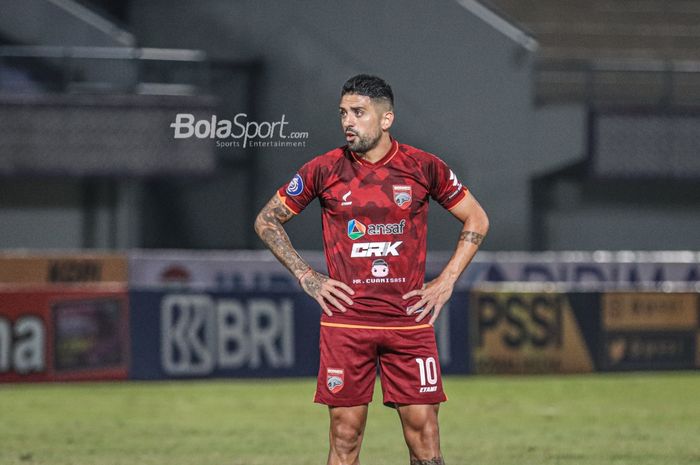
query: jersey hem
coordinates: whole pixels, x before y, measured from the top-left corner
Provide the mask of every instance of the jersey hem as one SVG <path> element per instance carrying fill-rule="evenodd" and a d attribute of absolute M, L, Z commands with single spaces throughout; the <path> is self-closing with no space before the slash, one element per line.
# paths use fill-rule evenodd
<path fill-rule="evenodd" d="M 361 329 L 386 330 L 413 330 L 426 328 L 430 328 L 433 326 L 429 324 L 423 324 L 408 326 L 393 326 L 369 325 L 355 324 L 337 323 L 333 323 L 322 321 L 321 326 L 338 328 Z"/>
<path fill-rule="evenodd" d="M 420 323 L 415 321 L 416 314 L 412 316 L 406 315 L 400 315 L 381 317 L 377 317 L 365 316 L 361 318 L 356 318 L 348 317 L 340 313 L 334 313 L 333 317 L 328 317 L 324 312 L 320 319 L 321 324 L 342 325 L 366 326 L 382 328 L 393 327 L 402 328 L 423 325 L 427 323 Z"/>

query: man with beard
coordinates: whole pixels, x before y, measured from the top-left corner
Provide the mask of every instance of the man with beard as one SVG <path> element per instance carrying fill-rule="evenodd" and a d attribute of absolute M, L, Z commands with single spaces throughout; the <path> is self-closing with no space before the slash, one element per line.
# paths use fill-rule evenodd
<path fill-rule="evenodd" d="M 444 464 L 440 448 L 438 421 L 439 404 L 446 400 L 442 384 L 433 324 L 452 293 L 455 282 L 474 256 L 488 229 L 488 218 L 479 204 L 442 160 L 434 155 L 398 142 L 388 133 L 394 119 L 392 90 L 386 82 L 376 76 L 358 75 L 348 80 L 342 88 L 339 115 L 347 144 L 317 157 L 303 165 L 290 182 L 280 188 L 258 215 L 255 225 L 257 233 L 274 254 L 297 278 L 301 286 L 321 306 L 320 361 L 315 401 L 330 406 L 330 438 L 329 465 L 357 464 L 378 363 L 381 377 L 384 404 L 397 410 L 409 450 L 411 465 L 437 465 Z M 454 254 L 439 276 L 424 284 L 428 203 L 430 196 L 450 212 L 463 224 Z M 295 251 L 282 225 L 300 212 L 317 196 L 321 202 L 324 246 L 329 276 L 324 275 L 311 268 Z"/>

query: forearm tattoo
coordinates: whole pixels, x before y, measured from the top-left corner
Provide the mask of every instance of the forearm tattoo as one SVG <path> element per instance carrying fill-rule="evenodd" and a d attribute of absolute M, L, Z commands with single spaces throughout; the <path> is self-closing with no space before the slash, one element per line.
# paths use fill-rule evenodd
<path fill-rule="evenodd" d="M 283 265 L 289 269 L 295 276 L 308 269 L 308 265 L 304 262 L 293 247 L 282 225 L 293 217 L 293 213 L 282 204 L 279 198 L 275 195 L 261 211 L 255 223 L 255 229 L 257 233 L 262 240 Z"/>
<path fill-rule="evenodd" d="M 484 238 L 484 235 L 471 231 L 461 231 L 459 238 L 460 241 L 470 242 L 478 246 L 481 245 Z"/>
<path fill-rule="evenodd" d="M 444 465 L 444 462 L 442 457 L 437 457 L 427 460 L 421 460 L 412 458 L 410 462 L 410 465 Z"/>

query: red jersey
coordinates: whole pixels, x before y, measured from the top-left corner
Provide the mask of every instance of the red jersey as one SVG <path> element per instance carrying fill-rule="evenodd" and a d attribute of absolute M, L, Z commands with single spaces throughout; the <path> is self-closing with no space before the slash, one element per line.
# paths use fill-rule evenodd
<path fill-rule="evenodd" d="M 403 300 L 401 295 L 423 286 L 425 269 L 428 203 L 430 196 L 447 209 L 452 208 L 465 197 L 467 190 L 443 161 L 436 156 L 392 139 L 391 148 L 384 157 L 374 163 L 364 160 L 344 146 L 321 155 L 306 163 L 290 181 L 278 190 L 278 194 L 285 205 L 297 215 L 315 198 L 319 198 L 322 209 L 323 241 L 329 276 L 348 285 L 354 290 L 353 303 L 344 314 L 335 309 L 332 318 L 322 313 L 322 321 L 353 324 L 369 324 L 383 326 L 406 326 L 415 324 L 415 316 L 406 315 L 406 308 L 420 299 Z"/>

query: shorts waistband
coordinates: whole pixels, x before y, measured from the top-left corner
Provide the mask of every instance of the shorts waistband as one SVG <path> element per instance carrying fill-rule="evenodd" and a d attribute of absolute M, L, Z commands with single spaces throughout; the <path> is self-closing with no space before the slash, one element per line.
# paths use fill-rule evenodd
<path fill-rule="evenodd" d="M 424 324 L 409 326 L 384 326 L 362 325 L 355 324 L 335 323 L 326 322 L 322 321 L 321 326 L 340 328 L 362 329 L 385 330 L 414 330 L 426 328 L 432 328 L 433 326 L 429 324 Z"/>

